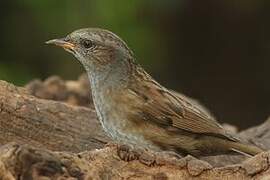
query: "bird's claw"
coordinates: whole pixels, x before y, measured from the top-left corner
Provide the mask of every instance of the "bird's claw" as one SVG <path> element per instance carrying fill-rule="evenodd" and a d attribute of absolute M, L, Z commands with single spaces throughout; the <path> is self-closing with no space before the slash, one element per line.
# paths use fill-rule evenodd
<path fill-rule="evenodd" d="M 119 145 L 117 149 L 117 153 L 121 160 L 127 161 L 128 163 L 128 161 L 137 160 L 139 158 L 140 154 L 140 152 L 136 151 L 137 150 L 131 148 L 130 146 L 126 145 Z"/>

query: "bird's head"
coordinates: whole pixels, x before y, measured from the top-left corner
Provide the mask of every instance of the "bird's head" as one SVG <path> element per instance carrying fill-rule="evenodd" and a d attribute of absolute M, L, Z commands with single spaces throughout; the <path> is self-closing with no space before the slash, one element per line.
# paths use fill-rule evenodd
<path fill-rule="evenodd" d="M 48 44 L 53 44 L 62 47 L 66 50 L 71 53 L 83 64 L 87 71 L 90 71 L 90 74 L 93 71 L 109 71 L 113 68 L 114 69 L 120 68 L 128 68 L 128 64 L 133 60 L 133 54 L 126 44 L 123 40 L 113 33 L 107 30 L 96 28 L 86 28 L 84 29 L 80 29 L 75 31 L 71 33 L 65 37 L 60 39 L 55 39 L 45 42 Z"/>

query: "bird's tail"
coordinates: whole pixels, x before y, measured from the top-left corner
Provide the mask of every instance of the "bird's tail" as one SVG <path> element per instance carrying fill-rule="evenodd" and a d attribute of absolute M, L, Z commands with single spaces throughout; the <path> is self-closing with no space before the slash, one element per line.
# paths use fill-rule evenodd
<path fill-rule="evenodd" d="M 239 142 L 230 142 L 229 141 L 230 145 L 232 151 L 247 155 L 251 156 L 255 156 L 255 155 L 260 153 L 264 151 L 258 147 L 254 146 L 255 145 L 250 145 Z"/>

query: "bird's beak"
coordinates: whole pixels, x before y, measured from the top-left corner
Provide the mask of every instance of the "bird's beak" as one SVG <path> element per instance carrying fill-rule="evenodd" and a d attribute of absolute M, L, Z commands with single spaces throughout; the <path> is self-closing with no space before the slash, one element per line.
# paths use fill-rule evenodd
<path fill-rule="evenodd" d="M 57 46 L 63 47 L 65 49 L 69 50 L 73 50 L 75 46 L 73 43 L 68 42 L 63 39 L 52 39 L 54 40 L 50 40 L 45 43 L 48 44 L 53 44 Z"/>

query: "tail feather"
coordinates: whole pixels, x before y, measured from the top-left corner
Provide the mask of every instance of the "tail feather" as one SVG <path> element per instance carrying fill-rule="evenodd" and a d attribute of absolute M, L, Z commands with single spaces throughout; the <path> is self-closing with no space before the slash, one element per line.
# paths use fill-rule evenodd
<path fill-rule="evenodd" d="M 230 142 L 231 144 L 231 150 L 245 155 L 251 156 L 255 156 L 255 155 L 260 153 L 264 151 L 258 147 L 257 147 L 253 145 L 249 145 L 237 142 Z"/>

